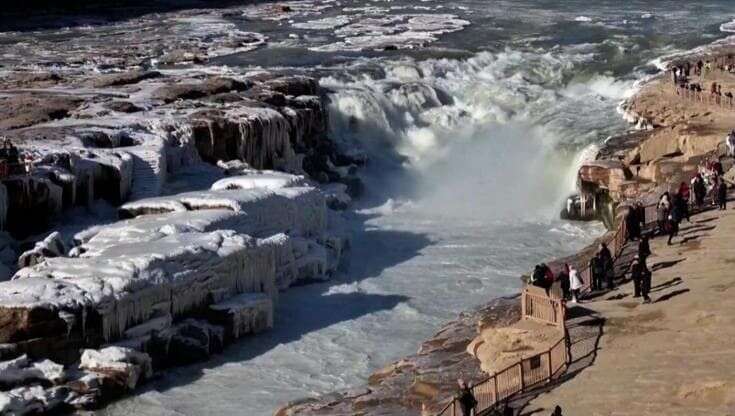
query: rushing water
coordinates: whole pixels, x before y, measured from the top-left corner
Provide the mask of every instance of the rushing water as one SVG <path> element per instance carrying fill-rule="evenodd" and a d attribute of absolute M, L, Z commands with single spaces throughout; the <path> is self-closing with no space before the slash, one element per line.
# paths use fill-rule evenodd
<path fill-rule="evenodd" d="M 332 135 L 345 148 L 367 152 L 372 161 L 362 170 L 368 194 L 347 217 L 355 235 L 350 268 L 332 282 L 291 289 L 280 298 L 274 330 L 239 342 L 206 363 L 173 370 L 137 395 L 118 402 L 100 413 L 112 415 L 270 415 L 279 405 L 298 398 L 359 385 L 375 369 L 416 350 L 419 342 L 460 311 L 519 289 L 518 276 L 542 260 L 575 251 L 603 231 L 599 224 L 573 224 L 557 220 L 560 203 L 572 189 L 576 165 L 608 136 L 626 129 L 616 112 L 616 105 L 634 90 L 635 81 L 654 71 L 654 59 L 723 38 L 720 25 L 731 20 L 731 1 L 494 0 L 347 1 L 292 2 L 298 13 L 287 20 L 274 20 L 262 8 L 243 6 L 227 16 L 238 28 L 268 35 L 268 46 L 249 52 L 217 58 L 211 65 L 275 68 L 319 76 L 323 86 L 330 89 Z M 28 37 L 49 38 L 55 33 L 41 31 Z M 244 9 L 247 19 L 233 17 Z M 84 27 L 84 34 L 103 29 Z"/>

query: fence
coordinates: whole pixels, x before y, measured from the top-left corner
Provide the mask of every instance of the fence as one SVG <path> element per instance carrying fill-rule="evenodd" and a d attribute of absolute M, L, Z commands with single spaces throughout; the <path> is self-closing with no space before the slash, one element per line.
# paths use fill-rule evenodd
<path fill-rule="evenodd" d="M 565 314 L 565 307 L 558 284 L 548 290 L 528 284 L 522 292 L 521 298 L 522 306 L 522 318 L 553 325 L 559 329 L 560 338 L 552 347 L 545 351 L 522 359 L 514 364 L 507 367 L 472 387 L 472 392 L 478 403 L 475 409 L 475 414 L 480 414 L 494 408 L 517 394 L 522 393 L 528 389 L 550 381 L 559 376 L 566 368 L 568 361 L 566 341 Z M 462 416 L 462 410 L 457 400 L 453 400 L 442 409 L 438 416 Z"/>
<path fill-rule="evenodd" d="M 530 319 L 535 321 L 554 325 L 560 328 L 563 333 L 565 317 L 565 309 L 560 291 L 560 285 L 555 285 L 547 292 L 544 288 L 528 285 L 523 290 L 521 295 L 522 309 L 522 315 L 523 319 Z"/>
<path fill-rule="evenodd" d="M 563 373 L 568 364 L 566 336 L 562 336 L 550 349 L 530 357 L 524 358 L 518 362 L 494 374 L 485 380 L 475 385 L 472 389 L 473 394 L 478 402 L 475 411 L 476 415 L 490 410 L 503 403 L 515 395 L 537 386 L 551 381 Z M 462 416 L 462 410 L 457 400 L 452 400 L 437 416 Z"/>
<path fill-rule="evenodd" d="M 724 109 L 735 110 L 735 101 L 732 96 L 713 94 L 708 91 L 697 91 L 681 88 L 677 88 L 678 96 L 687 101 L 695 103 L 699 103 L 711 106 L 715 106 Z"/>

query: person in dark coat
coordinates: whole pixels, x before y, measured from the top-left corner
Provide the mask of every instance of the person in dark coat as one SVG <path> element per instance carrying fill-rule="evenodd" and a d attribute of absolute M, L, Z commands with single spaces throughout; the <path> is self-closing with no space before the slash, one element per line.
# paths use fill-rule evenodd
<path fill-rule="evenodd" d="M 612 256 L 607 256 L 605 259 L 605 263 L 604 268 L 607 287 L 608 290 L 614 290 L 614 283 L 615 273 L 614 262 Z"/>
<path fill-rule="evenodd" d="M 681 205 L 674 203 L 669 216 L 668 223 L 669 236 L 667 244 L 671 246 L 673 237 L 678 236 L 679 227 L 679 223 L 681 222 L 683 214 L 681 211 Z"/>
<path fill-rule="evenodd" d="M 651 301 L 648 295 L 650 288 L 650 273 L 647 268 L 644 260 L 642 260 L 636 255 L 630 267 L 630 274 L 634 284 L 634 297 L 639 297 L 642 295 L 646 303 Z"/>
<path fill-rule="evenodd" d="M 717 192 L 717 194 L 718 206 L 720 210 L 726 210 L 727 194 L 727 185 L 723 179 L 721 179 L 718 185 Z"/>
<path fill-rule="evenodd" d="M 701 174 L 698 173 L 694 179 L 692 189 L 694 193 L 695 201 L 697 208 L 701 208 L 703 206 L 706 195 L 706 186 L 702 177 Z"/>
<path fill-rule="evenodd" d="M 645 261 L 650 254 L 651 254 L 648 234 L 644 234 L 641 238 L 641 239 L 638 245 L 638 255 L 639 259 Z"/>
<path fill-rule="evenodd" d="M 473 411 L 478 403 L 471 390 L 467 384 L 466 384 L 462 379 L 458 380 L 459 387 L 459 391 L 456 399 L 459 404 L 463 416 L 471 416 Z"/>
<path fill-rule="evenodd" d="M 640 236 L 641 229 L 640 225 L 639 210 L 634 206 L 629 209 L 627 216 L 626 217 L 626 223 L 627 233 L 628 233 L 627 237 L 629 241 L 633 241 L 637 240 Z"/>
<path fill-rule="evenodd" d="M 569 274 L 570 271 L 569 264 L 565 264 L 563 270 L 559 273 L 557 277 L 560 282 L 560 287 L 561 285 L 563 299 L 568 300 L 570 297 L 571 293 L 570 289 Z"/>
<path fill-rule="evenodd" d="M 555 408 L 553 412 L 550 416 L 563 416 L 561 407 L 557 405 Z"/>
<path fill-rule="evenodd" d="M 589 265 L 590 273 L 591 271 L 592 283 L 591 281 L 592 290 L 598 290 L 602 288 L 602 282 L 605 274 L 604 265 L 604 261 L 601 257 L 600 252 L 599 252 L 590 259 Z"/>

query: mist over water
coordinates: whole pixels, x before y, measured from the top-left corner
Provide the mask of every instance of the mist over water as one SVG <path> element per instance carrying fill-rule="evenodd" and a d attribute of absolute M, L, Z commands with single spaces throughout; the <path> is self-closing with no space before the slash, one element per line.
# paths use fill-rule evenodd
<path fill-rule="evenodd" d="M 634 92 L 635 81 L 655 71 L 649 63 L 662 56 L 695 47 L 721 37 L 720 25 L 732 20 L 730 1 L 719 0 L 689 3 L 673 1 L 615 1 L 463 0 L 450 4 L 439 1 L 359 1 L 299 3 L 294 21 L 259 20 L 257 9 L 235 25 L 269 36 L 268 47 L 215 60 L 211 64 L 247 69 L 273 68 L 316 76 L 330 93 L 330 134 L 345 150 L 365 152 L 371 160 L 361 171 L 367 193 L 346 216 L 354 236 L 351 266 L 331 282 L 290 289 L 280 297 L 274 330 L 237 343 L 207 363 L 174 370 L 136 396 L 120 401 L 99 413 L 109 415 L 270 415 L 280 405 L 298 398 L 361 385 L 372 371 L 416 350 L 418 344 L 461 311 L 519 290 L 519 276 L 541 261 L 578 250 L 604 231 L 602 225 L 563 222 L 557 218 L 564 199 L 573 190 L 577 168 L 605 138 L 627 128 L 615 110 L 619 102 Z M 383 51 L 385 45 L 414 46 L 426 40 L 425 47 Z"/>

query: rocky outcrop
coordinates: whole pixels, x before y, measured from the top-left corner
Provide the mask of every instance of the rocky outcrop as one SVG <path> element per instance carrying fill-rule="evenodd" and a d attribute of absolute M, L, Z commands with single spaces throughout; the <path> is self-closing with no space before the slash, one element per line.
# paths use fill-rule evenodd
<path fill-rule="evenodd" d="M 80 99 L 63 95 L 40 94 L 36 95 L 23 94 L 3 97 L 0 102 L 0 130 L 15 129 L 26 127 L 45 122 L 65 118 L 82 103 Z"/>

